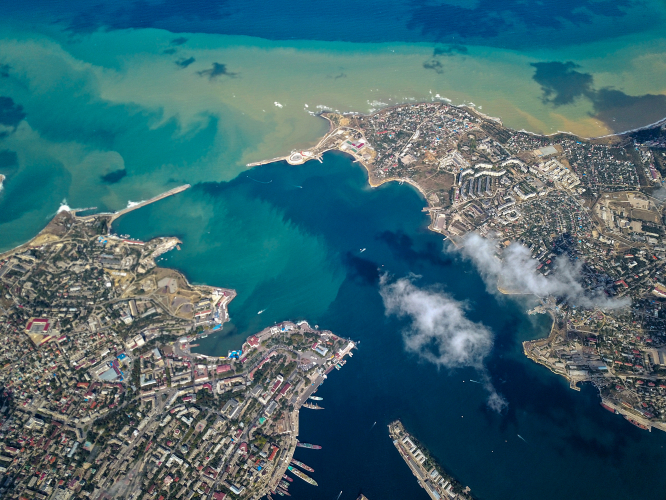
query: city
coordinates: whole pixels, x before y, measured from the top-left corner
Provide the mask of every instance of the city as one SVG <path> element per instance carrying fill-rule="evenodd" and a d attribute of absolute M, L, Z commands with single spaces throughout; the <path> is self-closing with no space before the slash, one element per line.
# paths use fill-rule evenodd
<path fill-rule="evenodd" d="M 160 238 L 143 242 L 108 233 L 113 215 L 79 217 L 65 209 L 32 241 L 0 257 L 0 312 L 3 334 L 1 381 L 4 387 L 0 412 L 0 474 L 0 494 L 10 493 L 15 498 L 95 498 L 215 499 L 287 496 L 292 475 L 316 486 L 316 481 L 300 470 L 310 467 L 292 459 L 296 446 L 319 448 L 297 440 L 299 408 L 322 409 L 314 393 L 333 369 L 341 369 L 356 343 L 310 326 L 307 322 L 277 324 L 248 337 L 240 349 L 220 358 L 190 352 L 197 340 L 219 330 L 228 317 L 227 305 L 235 296 L 235 290 L 189 284 L 181 273 L 156 266 L 155 259 L 163 253 L 181 249 L 177 238 Z"/>

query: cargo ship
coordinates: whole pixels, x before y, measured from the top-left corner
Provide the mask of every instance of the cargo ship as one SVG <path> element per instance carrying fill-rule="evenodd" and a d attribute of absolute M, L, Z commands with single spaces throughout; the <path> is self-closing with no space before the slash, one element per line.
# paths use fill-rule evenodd
<path fill-rule="evenodd" d="M 631 423 L 637 427 L 644 430 L 651 430 L 650 427 L 647 426 L 633 419 L 626 415 L 624 415 L 624 418 Z"/>
<path fill-rule="evenodd" d="M 305 470 L 310 472 L 314 472 L 314 469 L 295 459 L 293 459 L 292 458 L 291 463 L 300 467 Z"/>
<path fill-rule="evenodd" d="M 616 413 L 616 410 L 613 408 L 609 406 L 602 402 L 603 403 L 600 403 L 603 408 L 613 413 Z"/>
<path fill-rule="evenodd" d="M 288 470 L 293 474 L 303 480 L 315 486 L 318 486 L 318 483 L 313 479 L 308 476 L 299 470 L 291 466 L 288 466 Z"/>
<path fill-rule="evenodd" d="M 324 398 L 320 397 L 317 396 L 312 395 L 308 398 L 315 401 L 322 401 L 323 399 Z"/>
<path fill-rule="evenodd" d="M 305 443 L 297 442 L 296 446 L 299 447 L 310 449 L 321 449 L 323 448 L 319 445 L 314 445 L 309 443 Z"/>
<path fill-rule="evenodd" d="M 315 410 L 323 410 L 324 408 L 319 406 L 315 404 L 310 403 L 306 403 L 302 405 L 304 406 L 303 407 Z"/>

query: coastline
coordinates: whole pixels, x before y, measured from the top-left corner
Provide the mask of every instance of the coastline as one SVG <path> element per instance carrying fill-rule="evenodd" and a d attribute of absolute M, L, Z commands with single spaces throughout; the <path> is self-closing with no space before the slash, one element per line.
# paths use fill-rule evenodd
<path fill-rule="evenodd" d="M 330 112 L 324 112 L 317 115 L 329 121 L 328 133 L 310 150 L 298 152 L 294 151 L 288 156 L 247 165 L 253 166 L 275 161 L 285 161 L 291 165 L 299 165 L 315 159 L 321 162 L 322 155 L 329 151 L 339 151 L 350 155 L 355 163 L 359 163 L 366 169 L 368 186 L 375 188 L 390 182 L 408 183 L 423 196 L 426 206 L 422 212 L 429 212 L 430 220 L 428 229 L 445 237 L 457 248 L 464 244 L 461 236 L 452 234 L 436 223 L 440 213 L 439 199 L 433 190 L 431 195 L 419 182 L 409 178 L 394 176 L 378 179 L 373 170 L 373 165 L 377 152 L 365 136 L 364 127 L 359 125 L 365 117 L 379 117 L 383 114 L 395 109 L 432 104 L 427 102 L 422 103 L 399 104 L 382 109 L 367 115 L 359 113 L 342 114 Z M 582 382 L 591 382 L 596 387 L 603 402 L 602 386 L 594 382 L 601 377 L 624 377 L 615 374 L 612 366 L 602 374 L 573 375 L 566 369 L 557 369 L 554 364 L 535 355 L 534 347 L 552 346 L 558 337 L 558 324 L 560 320 L 550 308 L 544 306 L 540 313 L 548 312 L 552 320 L 550 333 L 544 338 L 523 342 L 523 354 L 532 361 L 546 367 L 552 372 L 565 378 L 569 383 L 571 389 L 580 391 L 578 384 Z M 598 144 L 612 144 L 619 143 L 632 133 L 659 127 L 666 123 L 665 118 L 652 124 L 632 130 L 596 137 L 587 138 L 568 132 L 558 132 L 546 135 L 523 131 L 537 138 L 554 138 L 566 136 L 570 139 L 585 141 Z M 439 103 L 443 106 L 465 111 L 487 123 L 491 122 L 510 132 L 520 132 L 503 126 L 501 119 L 485 115 L 474 108 L 466 105 L 458 106 L 447 103 Z M 629 413 L 621 407 L 616 407 L 615 412 L 624 416 L 631 422 L 635 424 L 631 419 L 641 423 L 639 427 L 649 429 L 653 426 L 666 431 L 666 424 L 648 421 L 633 413 Z M 406 132 L 413 136 L 405 141 L 409 143 L 402 152 L 406 151 L 419 134 L 419 126 Z M 512 291 L 503 289 L 498 282 L 497 290 L 504 295 L 514 295 Z M 563 334 L 559 339 L 567 339 L 566 327 Z M 375 140 L 378 134 L 385 133 L 374 130 Z M 605 378 L 601 382 L 607 382 L 610 378 Z"/>

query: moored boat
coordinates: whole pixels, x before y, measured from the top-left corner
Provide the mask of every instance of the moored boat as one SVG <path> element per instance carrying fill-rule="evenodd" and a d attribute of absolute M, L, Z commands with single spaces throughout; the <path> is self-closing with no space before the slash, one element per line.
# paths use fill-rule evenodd
<path fill-rule="evenodd" d="M 314 445 L 309 443 L 305 443 L 297 442 L 296 446 L 298 447 L 310 449 L 321 449 L 323 448 L 319 445 Z"/>
<path fill-rule="evenodd" d="M 602 402 L 603 403 L 600 403 L 603 408 L 613 413 L 616 413 L 616 410 L 613 408 L 609 406 Z"/>
<path fill-rule="evenodd" d="M 319 406 L 315 404 L 310 403 L 307 403 L 303 404 L 303 407 L 310 409 L 319 410 L 323 410 L 324 408 Z"/>
<path fill-rule="evenodd" d="M 288 466 L 288 470 L 293 474 L 303 480 L 315 486 L 318 486 L 318 483 L 313 479 L 308 476 L 299 470 L 291 466 Z"/>
<path fill-rule="evenodd" d="M 292 458 L 291 463 L 298 466 L 303 469 L 310 472 L 314 472 L 314 469 L 297 460 Z"/>
<path fill-rule="evenodd" d="M 293 479 L 285 474 L 283 474 L 283 479 L 287 480 L 289 482 L 293 482 Z"/>
<path fill-rule="evenodd" d="M 315 401 L 322 401 L 323 399 L 324 398 L 320 397 L 317 396 L 312 395 L 308 398 Z"/>
<path fill-rule="evenodd" d="M 650 427 L 649 427 L 626 415 L 624 415 L 624 418 L 631 423 L 637 427 L 644 430 L 650 430 Z"/>

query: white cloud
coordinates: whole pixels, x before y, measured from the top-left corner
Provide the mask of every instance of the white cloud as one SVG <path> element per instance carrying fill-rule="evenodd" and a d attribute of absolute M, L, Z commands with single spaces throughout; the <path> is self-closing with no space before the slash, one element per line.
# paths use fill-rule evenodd
<path fill-rule="evenodd" d="M 484 238 L 474 232 L 465 237 L 464 246 L 460 251 L 465 258 L 471 260 L 482 276 L 490 292 L 497 292 L 498 283 L 502 288 L 518 293 L 532 294 L 541 297 L 551 296 L 564 297 L 571 305 L 587 307 L 614 308 L 629 306 L 629 299 L 614 299 L 607 296 L 603 291 L 585 290 L 581 282 L 581 263 L 572 263 L 566 258 L 557 258 L 556 269 L 547 277 L 537 271 L 538 261 L 532 258 L 531 252 L 521 244 L 513 243 L 502 252 L 501 258 L 497 256 L 497 244 L 494 240 Z"/>
<path fill-rule="evenodd" d="M 501 411 L 508 403 L 494 390 L 483 361 L 491 351 L 493 344 L 493 334 L 485 325 L 472 321 L 466 317 L 466 305 L 440 290 L 419 288 L 414 283 L 415 277 L 402 278 L 391 282 L 385 274 L 380 280 L 380 291 L 388 317 L 392 315 L 411 320 L 410 327 L 403 332 L 406 350 L 419 355 L 424 359 L 441 367 L 451 368 L 472 367 L 480 371 L 484 378 L 484 386 L 489 393 L 488 405 L 496 411 Z"/>

